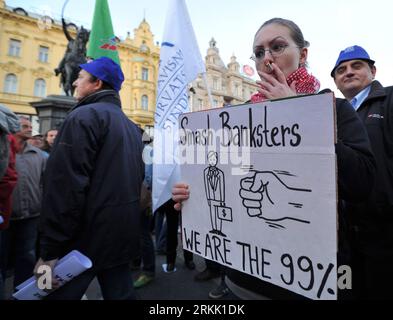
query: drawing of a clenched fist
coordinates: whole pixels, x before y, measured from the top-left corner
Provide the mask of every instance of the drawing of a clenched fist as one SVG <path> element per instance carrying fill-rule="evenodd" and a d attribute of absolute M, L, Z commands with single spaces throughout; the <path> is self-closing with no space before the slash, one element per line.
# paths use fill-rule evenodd
<path fill-rule="evenodd" d="M 248 215 L 251 217 L 262 216 L 262 204 L 264 197 L 268 199 L 272 204 L 274 204 L 270 198 L 267 188 L 272 175 L 267 172 L 255 172 L 252 177 L 247 177 L 241 180 L 240 185 L 241 188 L 239 193 L 241 198 L 243 199 L 243 205 L 247 210 Z"/>

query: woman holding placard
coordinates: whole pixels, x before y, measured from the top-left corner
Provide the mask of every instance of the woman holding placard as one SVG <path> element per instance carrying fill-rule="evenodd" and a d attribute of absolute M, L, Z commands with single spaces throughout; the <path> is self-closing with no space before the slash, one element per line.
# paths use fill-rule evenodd
<path fill-rule="evenodd" d="M 252 59 L 256 62 L 256 68 L 260 77 L 258 93 L 252 96 L 251 101 L 253 103 L 305 94 L 317 94 L 320 88 L 320 82 L 306 70 L 309 43 L 305 41 L 301 30 L 294 22 L 280 18 L 274 18 L 264 23 L 257 32 L 254 39 Z M 339 214 L 339 242 L 338 265 L 349 264 L 349 253 L 346 249 L 346 236 L 348 225 L 342 205 L 344 201 L 358 202 L 367 197 L 373 184 L 375 164 L 365 129 L 350 105 L 344 99 L 336 99 L 337 135 L 336 149 L 338 168 Z M 300 296 L 278 287 L 235 270 L 228 269 L 226 280 L 229 288 L 241 299 L 262 299 L 267 296 L 274 299 L 300 298 Z M 174 186 L 172 194 L 176 209 L 180 210 L 182 201 L 188 200 L 190 193 L 187 184 L 179 183 Z M 340 291 L 339 298 L 347 297 L 350 291 Z"/>

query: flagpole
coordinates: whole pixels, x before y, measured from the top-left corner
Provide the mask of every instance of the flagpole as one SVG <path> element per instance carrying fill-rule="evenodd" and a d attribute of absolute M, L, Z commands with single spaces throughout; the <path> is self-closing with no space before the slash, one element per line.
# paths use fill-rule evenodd
<path fill-rule="evenodd" d="M 213 100 L 210 88 L 209 89 L 206 73 L 203 73 L 203 79 L 207 90 L 208 96 L 210 103 L 210 109 L 214 107 Z"/>

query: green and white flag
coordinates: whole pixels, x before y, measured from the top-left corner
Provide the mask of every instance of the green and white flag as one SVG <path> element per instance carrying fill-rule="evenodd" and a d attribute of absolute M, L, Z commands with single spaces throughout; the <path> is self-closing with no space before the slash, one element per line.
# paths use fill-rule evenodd
<path fill-rule="evenodd" d="M 114 33 L 111 18 L 109 6 L 107 0 L 96 0 L 94 15 L 93 19 L 92 28 L 89 39 L 87 54 L 88 57 L 95 59 L 104 56 L 110 58 L 118 64 L 120 65 L 120 61 L 117 46 L 118 40 Z"/>

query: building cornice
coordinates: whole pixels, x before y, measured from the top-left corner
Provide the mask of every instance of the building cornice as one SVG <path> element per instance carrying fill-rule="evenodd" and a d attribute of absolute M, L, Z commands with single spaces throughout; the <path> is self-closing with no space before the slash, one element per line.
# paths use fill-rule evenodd
<path fill-rule="evenodd" d="M 26 69 L 26 68 L 12 61 L 5 63 L 0 63 L 0 68 L 4 70 L 4 71 L 8 73 L 12 73 L 16 74 L 24 72 Z"/>
<path fill-rule="evenodd" d="M 49 78 L 55 75 L 54 74 L 54 73 L 42 67 L 38 67 L 38 68 L 30 70 L 35 78 Z"/>
<path fill-rule="evenodd" d="M 6 28 L 5 33 L 8 34 L 15 36 L 18 36 L 23 38 L 27 38 L 30 36 L 18 30 L 11 30 L 7 29 Z"/>
<path fill-rule="evenodd" d="M 56 45 L 57 43 L 46 38 L 40 37 L 34 37 L 34 41 L 35 40 L 42 43 L 47 43 L 52 45 Z"/>
<path fill-rule="evenodd" d="M 18 22 L 28 23 L 32 25 L 36 25 L 39 30 L 39 25 L 38 23 L 39 19 L 35 17 L 26 16 L 15 13 L 6 9 L 0 9 L 0 17 L 2 16 L 5 18 L 12 19 L 10 20 Z M 44 29 L 40 31 L 45 32 L 55 29 L 58 31 L 62 31 L 62 26 L 56 22 L 50 25 L 52 26 L 48 29 Z M 75 36 L 76 32 L 72 30 L 69 32 Z"/>
<path fill-rule="evenodd" d="M 37 20 L 36 18 L 22 15 L 9 11 L 5 9 L 0 9 L 0 16 L 3 15 L 6 17 L 8 17 L 14 20 L 17 20 L 34 24 L 38 21 Z"/>

